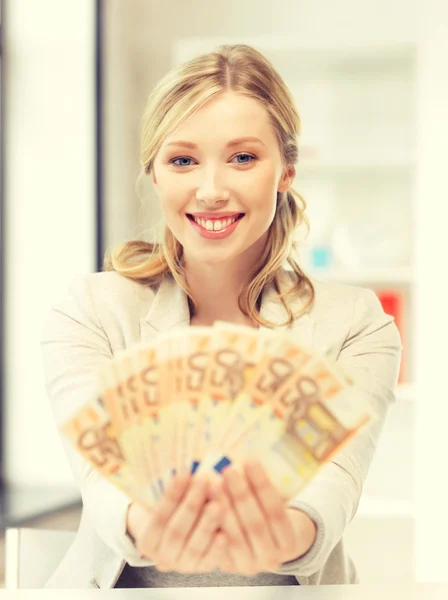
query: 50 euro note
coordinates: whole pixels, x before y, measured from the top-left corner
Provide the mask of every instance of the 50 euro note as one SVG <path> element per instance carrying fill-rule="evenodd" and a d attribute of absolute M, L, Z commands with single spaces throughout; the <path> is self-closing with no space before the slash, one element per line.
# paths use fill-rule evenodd
<path fill-rule="evenodd" d="M 128 400 L 124 392 L 122 378 L 118 372 L 116 361 L 111 361 L 99 371 L 98 375 L 101 382 L 101 396 L 103 404 L 109 416 L 117 440 L 120 445 L 122 452 L 127 464 L 132 472 L 135 480 L 141 484 L 142 480 L 142 457 L 134 441 L 137 424 L 133 408 L 129 406 Z"/>
<path fill-rule="evenodd" d="M 159 417 L 160 409 L 158 389 L 158 376 L 155 347 L 146 345 L 137 345 L 120 353 L 114 362 L 114 366 L 119 385 L 119 389 L 123 400 L 128 423 L 123 422 L 123 427 L 127 429 L 124 434 L 133 450 L 133 454 L 141 485 L 151 493 L 155 503 L 163 492 L 161 456 L 163 456 L 162 442 L 163 437 L 160 433 L 160 421 Z"/>
<path fill-rule="evenodd" d="M 198 404 L 198 399 L 195 393 L 191 394 L 192 390 L 191 384 L 193 375 L 198 373 L 198 344 L 204 341 L 204 336 L 209 337 L 209 331 L 201 330 L 194 335 L 188 327 L 163 334 L 162 343 L 158 343 L 158 359 L 160 363 L 159 373 L 160 381 L 160 393 L 166 406 L 170 429 L 166 434 L 169 444 L 168 454 L 171 467 L 171 475 L 187 471 L 191 473 L 192 465 L 192 443 L 189 438 L 190 432 L 194 434 Z"/>
<path fill-rule="evenodd" d="M 234 399 L 242 388 L 260 357 L 261 342 L 257 332 L 253 329 L 224 322 L 215 322 L 214 327 L 194 327 L 165 334 L 158 340 L 158 351 L 160 386 L 160 394 L 167 399 L 170 430 L 165 432 L 169 445 L 170 464 L 174 466 L 173 473 L 180 470 L 187 470 L 193 473 L 206 469 L 213 455 L 215 441 L 219 435 Z"/>
<path fill-rule="evenodd" d="M 354 381 L 347 379 L 337 367 L 322 357 L 312 362 L 304 373 L 295 375 L 280 388 L 271 401 L 272 411 L 269 419 L 265 418 L 260 423 L 262 435 L 260 439 L 268 439 L 274 422 L 282 423 L 271 436 L 273 443 L 267 450 L 264 461 L 265 469 L 284 499 L 288 500 L 301 491 L 325 464 L 341 451 L 370 423 L 376 419 L 376 415 L 363 399 Z"/>
<path fill-rule="evenodd" d="M 355 382 L 347 378 L 337 367 L 323 357 L 314 356 L 312 360 L 307 361 L 299 371 L 295 372 L 282 383 L 270 397 L 261 416 L 229 452 L 230 460 L 237 463 L 251 456 L 260 459 L 269 477 L 284 499 L 288 500 L 301 491 L 317 473 L 319 469 L 346 446 L 375 416 L 359 394 Z"/>
<path fill-rule="evenodd" d="M 246 336 L 248 341 L 254 341 L 252 345 L 246 344 L 246 353 L 242 355 L 241 360 L 243 371 L 240 388 L 235 390 L 235 398 L 227 419 L 223 424 L 214 444 L 213 465 L 208 462 L 207 466 L 219 470 L 220 465 L 224 466 L 229 463 L 231 454 L 235 457 L 242 440 L 256 433 L 256 423 L 266 415 L 270 414 L 269 400 L 280 386 L 295 372 L 300 369 L 313 358 L 313 354 L 304 350 L 291 342 L 284 333 L 267 330 L 258 331 L 245 327 L 241 329 L 242 336 Z"/>
<path fill-rule="evenodd" d="M 128 377 L 125 389 L 128 395 L 137 406 L 140 423 L 139 436 L 146 462 L 146 472 L 154 498 L 159 499 L 164 492 L 171 478 L 171 471 L 168 436 L 170 431 L 169 417 L 160 390 L 160 372 L 156 342 L 136 345 L 130 349 L 128 359 L 126 363 Z"/>
<path fill-rule="evenodd" d="M 118 352 L 112 361 L 98 372 L 103 403 L 114 430 L 128 468 L 138 483 L 140 494 L 147 506 L 153 506 L 164 492 L 172 476 L 172 467 L 171 424 L 167 396 L 161 393 L 161 373 L 163 380 L 164 368 L 160 369 L 158 343 L 141 343 Z"/>
<path fill-rule="evenodd" d="M 74 415 L 59 427 L 60 431 L 71 444 L 91 466 L 111 483 L 120 489 L 135 501 L 148 506 L 147 499 L 135 474 L 126 459 L 125 453 L 116 436 L 116 432 L 111 423 L 107 412 L 104 407 L 101 396 L 96 395 L 76 411 Z"/>
<path fill-rule="evenodd" d="M 262 357 L 263 347 L 263 341 L 258 331 L 252 328 L 220 321 L 216 321 L 213 326 L 213 333 L 210 352 L 210 364 L 204 380 L 205 391 L 203 409 L 204 427 L 200 434 L 202 447 L 201 453 L 203 458 L 200 471 L 208 470 L 212 467 L 219 472 L 227 463 L 221 460 L 220 441 L 228 427 L 234 431 L 236 418 L 244 416 L 240 406 L 236 406 L 236 400 L 243 389 L 247 386 L 254 371 Z"/>
<path fill-rule="evenodd" d="M 206 466 L 218 470 L 222 464 L 238 464 L 252 456 L 262 461 L 275 484 L 285 498 L 290 498 L 307 484 L 321 466 L 340 450 L 375 416 L 361 400 L 353 383 L 336 365 L 314 351 L 300 347 L 287 335 L 280 336 L 264 331 L 265 351 L 263 357 L 232 408 L 232 418 L 228 420 L 217 445 L 218 453 L 213 463 Z"/>
<path fill-rule="evenodd" d="M 189 329 L 187 338 L 186 359 L 184 363 L 185 368 L 181 400 L 185 410 L 184 420 L 185 432 L 185 466 L 193 474 L 199 469 L 203 460 L 206 434 L 208 398 L 205 383 L 211 359 L 211 348 L 212 340 L 210 327 L 202 326 L 196 326 Z"/>

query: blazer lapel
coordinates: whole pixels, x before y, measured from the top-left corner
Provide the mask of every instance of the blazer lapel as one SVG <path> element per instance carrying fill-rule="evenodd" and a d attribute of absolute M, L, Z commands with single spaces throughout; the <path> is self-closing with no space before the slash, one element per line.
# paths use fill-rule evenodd
<path fill-rule="evenodd" d="M 141 342 L 149 342 L 159 333 L 181 328 L 188 327 L 190 323 L 190 315 L 187 295 L 171 275 L 167 275 L 162 281 L 150 308 L 146 316 L 140 320 L 140 334 Z M 280 329 L 289 331 L 294 337 L 297 343 L 301 343 L 310 348 L 313 346 L 314 322 L 307 311 L 289 327 L 279 325 L 287 319 L 287 313 L 277 294 L 274 287 L 271 283 L 263 293 L 261 305 L 261 316 L 267 320 L 278 325 Z M 294 312 L 299 310 L 303 305 L 302 299 L 298 299 L 290 306 Z M 261 325 L 259 329 L 269 329 Z"/>
<path fill-rule="evenodd" d="M 173 329 L 189 326 L 190 318 L 189 308 L 187 295 L 184 291 L 177 283 L 171 275 L 167 275 L 163 279 L 157 291 L 151 306 L 146 316 L 140 320 L 140 334 L 141 342 L 148 342 L 158 334 Z"/>
<path fill-rule="evenodd" d="M 277 325 L 277 329 L 284 331 L 288 331 L 297 344 L 302 344 L 306 347 L 313 348 L 315 323 L 309 314 L 309 309 L 298 318 L 293 321 L 292 325 L 282 325 L 288 318 L 288 314 L 279 297 L 273 284 L 269 284 L 263 293 L 261 305 L 261 316 L 265 319 Z M 303 298 L 296 298 L 290 305 L 291 310 L 296 313 L 302 310 L 304 306 L 304 302 Z M 283 269 L 283 277 L 281 283 L 281 290 L 284 292 L 288 290 L 291 284 L 288 272 Z M 271 329 L 261 325 L 259 329 Z"/>

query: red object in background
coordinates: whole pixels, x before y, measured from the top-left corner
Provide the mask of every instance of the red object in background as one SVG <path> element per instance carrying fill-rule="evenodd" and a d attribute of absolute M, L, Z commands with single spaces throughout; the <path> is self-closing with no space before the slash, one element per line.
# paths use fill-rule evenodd
<path fill-rule="evenodd" d="M 396 325 L 400 334 L 403 346 L 405 346 L 404 337 L 404 302 L 402 293 L 397 290 L 377 290 L 376 293 L 382 305 L 384 312 L 394 317 Z M 404 379 L 404 348 L 403 351 L 398 381 L 401 383 Z"/>

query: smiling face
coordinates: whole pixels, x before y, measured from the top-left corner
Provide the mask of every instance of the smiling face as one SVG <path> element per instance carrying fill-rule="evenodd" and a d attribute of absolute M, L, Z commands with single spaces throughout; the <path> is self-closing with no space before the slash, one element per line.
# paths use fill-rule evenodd
<path fill-rule="evenodd" d="M 165 139 L 154 160 L 153 169 L 153 182 L 167 225 L 183 247 L 186 261 L 214 264 L 241 259 L 243 254 L 249 260 L 260 255 L 266 243 L 268 230 L 274 218 L 278 193 L 289 189 L 295 174 L 294 167 L 285 170 L 274 130 L 265 107 L 255 99 L 232 92 L 225 92 L 215 96 L 194 113 L 183 125 Z M 232 224 L 228 215 L 245 215 Z M 191 216 L 206 217 L 197 224 Z"/>

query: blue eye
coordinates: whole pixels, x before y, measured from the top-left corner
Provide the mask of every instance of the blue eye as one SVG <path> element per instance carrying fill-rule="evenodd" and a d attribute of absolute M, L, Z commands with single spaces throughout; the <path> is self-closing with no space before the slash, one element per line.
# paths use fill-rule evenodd
<path fill-rule="evenodd" d="M 183 160 L 191 161 L 193 159 L 186 157 L 178 157 L 180 158 L 176 158 L 169 161 L 170 163 L 180 167 L 185 166 L 191 166 L 188 164 L 183 164 L 181 165 L 176 163 L 176 161 Z"/>
<path fill-rule="evenodd" d="M 252 160 L 248 161 L 240 162 L 237 164 L 247 164 L 250 162 L 257 160 L 257 159 L 258 158 L 253 155 L 246 153 L 242 153 L 237 155 L 233 158 L 249 157 L 248 158 Z"/>
<path fill-rule="evenodd" d="M 190 161 L 194 160 L 188 157 L 184 156 L 183 157 L 179 157 L 169 160 L 169 163 L 179 167 L 187 167 L 192 165 L 184 163 L 180 164 L 176 161 Z M 249 163 L 257 160 L 257 157 L 253 155 L 246 153 L 241 153 L 232 158 L 236 158 L 247 157 L 251 160 L 242 161 L 242 162 L 238 161 L 237 164 L 249 164 Z"/>

